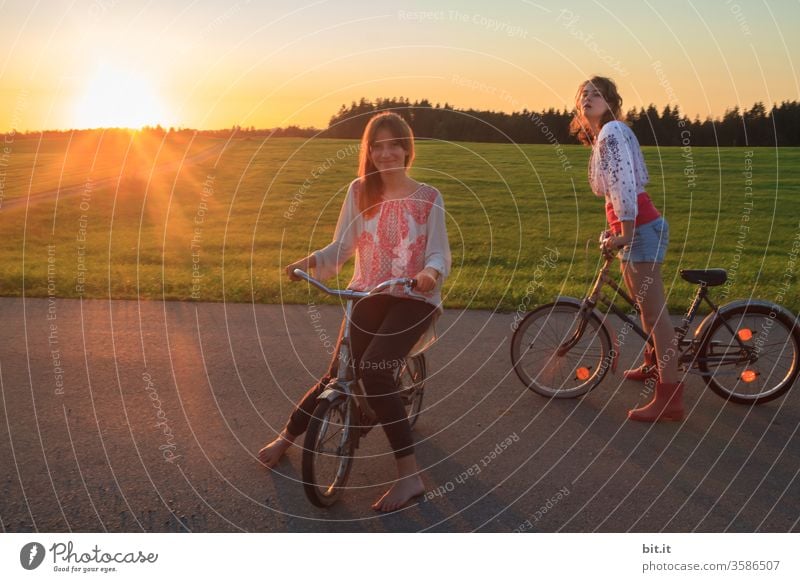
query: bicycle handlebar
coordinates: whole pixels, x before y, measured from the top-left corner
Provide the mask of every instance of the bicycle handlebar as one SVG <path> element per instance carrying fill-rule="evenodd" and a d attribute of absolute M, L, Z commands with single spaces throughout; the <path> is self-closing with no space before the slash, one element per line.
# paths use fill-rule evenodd
<path fill-rule="evenodd" d="M 294 269 L 293 274 L 306 281 L 327 294 L 348 299 L 355 298 L 363 298 L 380 292 L 391 287 L 401 285 L 405 288 L 405 294 L 411 297 L 425 300 L 425 297 L 411 291 L 415 287 L 417 283 L 416 279 L 406 277 L 390 279 L 379 284 L 369 291 L 364 291 L 332 289 L 328 287 L 321 282 L 300 269 Z"/>

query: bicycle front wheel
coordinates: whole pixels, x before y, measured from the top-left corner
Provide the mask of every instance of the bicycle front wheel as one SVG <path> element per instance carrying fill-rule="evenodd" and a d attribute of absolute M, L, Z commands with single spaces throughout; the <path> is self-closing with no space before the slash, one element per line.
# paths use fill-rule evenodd
<path fill-rule="evenodd" d="M 406 408 L 410 427 L 413 428 L 417 420 L 422 409 L 423 398 L 426 375 L 426 360 L 424 354 L 406 358 L 402 367 L 397 371 L 396 382 L 400 396 Z"/>
<path fill-rule="evenodd" d="M 709 387 L 721 397 L 740 404 L 758 404 L 778 398 L 790 389 L 797 377 L 800 358 L 800 341 L 794 319 L 761 303 L 741 306 L 724 312 L 718 316 L 707 331 L 698 360 L 698 365 Z"/>
<path fill-rule="evenodd" d="M 579 306 L 569 302 L 557 302 L 540 307 L 529 313 L 522 321 L 512 337 L 511 354 L 513 367 L 522 382 L 532 391 L 549 398 L 573 398 L 583 395 L 599 384 L 605 376 L 613 356 L 609 334 L 596 314 L 583 315 Z M 560 348 L 572 340 L 572 346 L 562 354 Z"/>
<path fill-rule="evenodd" d="M 302 473 L 304 490 L 311 503 L 319 507 L 328 507 L 336 501 L 344 489 L 352 467 L 354 450 L 351 418 L 353 410 L 351 398 L 341 397 L 333 401 L 327 400 L 320 401 L 314 412 L 306 433 L 302 458 Z"/>

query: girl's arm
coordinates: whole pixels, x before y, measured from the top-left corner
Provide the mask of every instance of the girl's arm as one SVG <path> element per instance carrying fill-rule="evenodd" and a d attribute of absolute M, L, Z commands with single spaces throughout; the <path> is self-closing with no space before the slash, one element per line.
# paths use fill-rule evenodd
<path fill-rule="evenodd" d="M 354 181 L 349 188 L 347 197 L 341 209 L 332 242 L 325 247 L 312 253 L 308 258 L 308 266 L 315 269 L 316 278 L 324 280 L 337 274 L 343 264 L 349 260 L 354 254 L 358 235 L 361 229 L 362 216 L 358 210 L 355 189 L 358 181 Z"/>
<path fill-rule="evenodd" d="M 622 228 L 622 234 L 619 236 L 612 236 L 607 238 L 605 244 L 606 248 L 613 250 L 624 246 L 628 244 L 632 241 L 635 227 L 634 228 L 635 221 L 631 220 L 625 220 L 621 222 Z"/>
<path fill-rule="evenodd" d="M 606 194 L 609 197 L 617 217 L 623 222 L 629 221 L 634 222 L 637 215 L 637 208 L 638 188 L 636 178 L 635 166 L 638 162 L 640 155 L 638 143 L 629 129 L 620 122 L 613 121 L 606 124 L 601 131 L 598 137 L 598 149 Z"/>
<path fill-rule="evenodd" d="M 297 281 L 301 280 L 300 278 L 294 275 L 294 270 L 299 269 L 305 272 L 316 267 L 316 261 L 313 255 L 297 261 L 285 267 L 285 271 L 291 281 Z"/>
<path fill-rule="evenodd" d="M 432 289 L 435 285 L 449 274 L 451 266 L 451 253 L 446 228 L 445 214 L 442 197 L 439 193 L 434 200 L 428 219 L 427 228 L 427 239 L 425 257 L 425 268 L 417 275 L 417 279 L 429 277 L 431 282 L 419 284 L 419 290 L 424 292 Z"/>

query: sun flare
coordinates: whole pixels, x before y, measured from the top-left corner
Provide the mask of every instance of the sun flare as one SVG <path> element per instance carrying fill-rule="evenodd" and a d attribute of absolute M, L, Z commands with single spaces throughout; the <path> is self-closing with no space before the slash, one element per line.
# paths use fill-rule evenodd
<path fill-rule="evenodd" d="M 89 79 L 82 94 L 75 103 L 75 129 L 109 127 L 137 129 L 147 125 L 168 125 L 172 122 L 167 117 L 163 104 L 151 82 L 143 76 L 123 71 L 106 66 L 101 66 L 95 75 Z"/>

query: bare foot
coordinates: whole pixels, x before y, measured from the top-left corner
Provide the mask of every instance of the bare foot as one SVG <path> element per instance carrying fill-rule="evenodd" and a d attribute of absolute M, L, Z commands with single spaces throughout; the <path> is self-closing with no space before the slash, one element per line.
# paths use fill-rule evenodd
<path fill-rule="evenodd" d="M 380 497 L 372 506 L 373 509 L 384 512 L 390 512 L 399 509 L 412 499 L 423 494 L 425 490 L 423 482 L 418 474 L 414 474 L 398 479 L 383 496 Z"/>
<path fill-rule="evenodd" d="M 274 467 L 282 457 L 287 449 L 292 445 L 295 438 L 284 429 L 275 440 L 266 445 L 259 451 L 258 456 L 260 462 L 268 468 Z"/>

